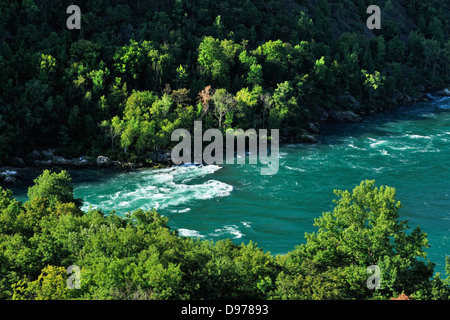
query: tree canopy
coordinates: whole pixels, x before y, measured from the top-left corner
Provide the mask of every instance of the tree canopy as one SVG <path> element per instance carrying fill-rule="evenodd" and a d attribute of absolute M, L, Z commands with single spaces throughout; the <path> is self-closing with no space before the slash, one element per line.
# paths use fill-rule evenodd
<path fill-rule="evenodd" d="M 68 1 L 25 1 L 18 3 L 1 0 L 0 5 L 0 163 L 17 156 L 26 159 L 33 149 L 56 148 L 61 155 L 73 156 L 105 154 L 118 160 L 147 162 L 152 151 L 172 147 L 166 132 L 178 128 L 191 129 L 194 120 L 204 120 L 204 130 L 214 127 L 226 128 L 256 129 L 276 126 L 294 137 L 301 135 L 311 122 L 318 121 L 323 110 L 348 110 L 363 114 L 391 106 L 399 93 L 409 97 L 419 97 L 421 88 L 442 87 L 449 79 L 449 3 L 443 0 L 388 2 L 382 9 L 382 29 L 368 30 L 365 23 L 368 1 L 350 0 L 335 2 L 228 0 L 212 2 L 202 0 L 149 2 L 120 0 L 86 1 L 80 6 L 83 24 L 80 30 L 67 30 L 66 25 Z M 213 109 L 200 111 L 198 107 L 198 95 L 210 86 L 217 94 L 226 90 L 230 97 L 225 109 L 233 109 L 245 90 L 251 91 L 254 96 L 251 105 L 238 103 L 236 112 L 228 112 L 225 120 L 216 112 L 225 108 L 210 105 Z M 341 95 L 351 95 L 363 106 L 357 109 L 340 101 Z M 185 92 L 182 107 L 178 106 L 180 89 Z M 142 114 L 131 116 L 131 110 L 137 111 L 138 103 Z M 165 117 L 165 123 L 159 124 L 161 117 Z"/>

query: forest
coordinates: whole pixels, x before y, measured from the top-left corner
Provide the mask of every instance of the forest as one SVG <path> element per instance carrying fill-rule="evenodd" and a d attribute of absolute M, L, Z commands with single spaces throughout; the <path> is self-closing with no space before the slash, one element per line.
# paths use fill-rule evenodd
<path fill-rule="evenodd" d="M 245 0 L 162 0 L 154 1 L 96 0 L 78 1 L 81 12 L 81 30 L 69 30 L 66 26 L 68 1 L 54 0 L 33 0 L 13 1 L 1 0 L 0 8 L 0 164 L 10 164 L 11 158 L 20 157 L 28 166 L 33 164 L 32 150 L 52 149 L 64 156 L 73 157 L 106 155 L 115 160 L 151 164 L 151 154 L 171 147 L 170 134 L 177 128 L 192 130 L 194 120 L 203 121 L 203 128 L 280 129 L 283 136 L 296 141 L 314 141 L 309 134 L 318 131 L 320 121 L 337 111 L 352 111 L 357 117 L 421 99 L 426 91 L 445 88 L 450 78 L 449 4 L 446 0 L 409 1 L 378 1 L 381 11 L 381 30 L 366 28 L 368 0 L 311 1 L 301 0 L 267 1 Z"/>
<path fill-rule="evenodd" d="M 87 0 L 76 3 L 81 9 L 81 30 L 69 30 L 66 25 L 68 6 L 75 3 L 64 0 L 0 0 L 0 165 L 11 164 L 11 159 L 19 157 L 29 166 L 33 165 L 33 150 L 51 150 L 66 157 L 105 155 L 115 160 L 152 165 L 152 154 L 172 148 L 171 133 L 179 127 L 193 132 L 194 121 L 202 121 L 203 128 L 279 129 L 284 138 L 296 141 L 311 141 L 320 124 L 338 112 L 347 112 L 357 118 L 422 99 L 425 93 L 447 87 L 450 79 L 449 1 L 443 0 L 215 0 Z M 272 255 L 253 242 L 238 245 L 229 240 L 211 241 L 181 236 L 168 226 L 168 219 L 154 211 L 137 210 L 124 216 L 99 210 L 81 211 L 82 200 L 74 198 L 70 175 L 65 171 L 56 173 L 45 170 L 29 189 L 27 202 L 17 201 L 10 190 L 0 188 L 0 299 L 153 299 L 158 300 L 183 299 L 391 299 L 403 294 L 412 299 L 450 299 L 450 259 L 446 257 L 446 275 L 434 273 L 434 263 L 427 259 L 428 235 L 418 227 L 413 229 L 400 217 L 401 207 L 393 187 L 376 185 L 374 180 L 366 180 L 350 191 L 336 191 L 335 208 L 315 220 L 316 232 L 305 234 L 305 242 L 284 255 Z M 373 3 L 381 8 L 381 29 L 368 30 L 366 8 Z M 369 265 L 380 266 L 380 289 L 372 290 L 367 285 Z M 69 289 L 67 269 L 75 265 L 80 267 L 81 289 Z"/>
<path fill-rule="evenodd" d="M 445 300 L 450 299 L 450 257 L 446 257 L 446 277 L 433 271 L 435 264 L 427 259 L 426 250 L 429 246 L 426 233 L 418 227 L 411 229 L 407 221 L 400 219 L 401 204 L 396 198 L 396 190 L 388 186 L 377 187 L 374 181 L 363 181 L 351 191 L 336 190 L 335 208 L 315 220 L 316 232 L 304 234 L 306 241 L 284 255 L 273 255 L 252 243 L 237 245 L 229 239 L 214 242 L 197 238 L 179 236 L 177 231 L 168 228 L 168 218 L 161 216 L 155 211 L 137 210 L 123 217 L 100 210 L 80 211 L 81 200 L 74 198 L 70 175 L 65 170 L 55 174 L 45 170 L 28 190 L 28 200 L 23 203 L 15 200 L 11 191 L 0 188 L 0 299 L 29 300 L 103 299 L 132 300 L 219 300 L 250 299 L 293 300 L 333 299 L 382 300 L 406 296 L 410 299 Z M 377 288 L 372 287 L 367 267 L 376 264 L 379 268 Z M 79 268 L 78 282 L 69 287 L 67 270 L 73 265 Z"/>

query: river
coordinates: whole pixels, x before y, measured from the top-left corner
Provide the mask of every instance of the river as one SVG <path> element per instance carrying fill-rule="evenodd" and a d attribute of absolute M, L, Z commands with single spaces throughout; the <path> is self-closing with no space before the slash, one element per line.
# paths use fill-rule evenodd
<path fill-rule="evenodd" d="M 295 246 L 305 242 L 304 233 L 316 231 L 313 218 L 320 217 L 322 213 L 333 209 L 334 189 L 351 190 L 364 179 L 375 179 L 377 186 L 388 185 L 397 188 L 397 199 L 404 205 L 400 212 L 401 219 L 407 219 L 412 228 L 418 225 L 427 233 L 430 245 L 428 258 L 436 264 L 436 272 L 444 273 L 445 256 L 450 254 L 450 98 L 436 97 L 433 101 L 397 108 L 392 111 L 366 117 L 362 123 L 327 123 L 322 126 L 321 144 L 292 144 L 280 146 L 280 160 L 278 174 L 270 176 L 262 176 L 258 165 L 239 165 L 207 166 L 200 168 L 173 168 L 154 170 L 141 170 L 130 173 L 112 173 L 107 171 L 91 170 L 72 171 L 75 196 L 84 199 L 83 209 L 102 207 L 105 212 L 115 209 L 118 215 L 140 208 L 147 209 L 156 208 L 159 213 L 170 218 L 169 225 L 183 235 L 215 240 L 229 238 L 238 244 L 252 241 L 273 254 L 282 254 L 292 250 Z M 24 197 L 25 191 L 15 190 L 17 197 Z"/>

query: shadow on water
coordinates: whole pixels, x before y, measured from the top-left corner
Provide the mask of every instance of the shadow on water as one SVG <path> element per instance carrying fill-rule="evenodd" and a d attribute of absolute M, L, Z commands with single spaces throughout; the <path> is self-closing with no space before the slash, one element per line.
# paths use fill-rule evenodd
<path fill-rule="evenodd" d="M 85 169 L 81 170 L 67 170 L 72 178 L 72 182 L 79 183 L 84 183 L 105 182 L 112 181 L 119 174 L 127 173 L 126 171 L 118 169 Z"/>
<path fill-rule="evenodd" d="M 126 172 L 119 169 L 99 169 L 74 169 L 76 170 L 66 169 L 72 178 L 72 183 L 76 184 L 83 183 L 87 184 L 103 182 L 105 183 L 109 182 L 113 182 L 114 178 L 119 174 Z M 44 170 L 52 168 L 29 168 L 25 169 L 17 169 L 21 174 L 21 179 L 17 184 L 2 186 L 3 188 L 12 190 L 14 198 L 23 202 L 27 200 L 28 188 L 34 185 L 34 181 Z M 58 173 L 61 169 L 57 169 L 53 170 Z"/>
<path fill-rule="evenodd" d="M 422 121 L 430 119 L 429 115 L 432 114 L 438 117 L 442 114 L 450 113 L 450 107 L 438 105 L 441 101 L 444 105 L 450 98 L 450 97 L 433 97 L 433 101 L 421 102 L 416 104 L 405 106 L 401 106 L 391 110 L 387 110 L 383 112 L 372 115 L 366 116 L 361 123 L 348 123 L 328 122 L 322 123 L 321 134 L 321 144 L 327 144 L 338 145 L 346 142 L 345 138 L 367 136 L 378 136 L 383 137 L 396 135 L 398 132 L 388 130 L 384 125 L 388 124 L 401 123 L 407 121 Z"/>

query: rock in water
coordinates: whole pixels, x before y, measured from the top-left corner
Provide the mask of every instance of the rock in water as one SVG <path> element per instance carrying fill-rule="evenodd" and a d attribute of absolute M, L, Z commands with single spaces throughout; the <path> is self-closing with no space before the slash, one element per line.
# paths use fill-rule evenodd
<path fill-rule="evenodd" d="M 2 182 L 5 184 L 13 184 L 17 183 L 20 177 L 19 178 L 19 174 L 17 171 L 13 171 L 7 170 L 4 172 L 0 172 L 0 182 Z"/>
<path fill-rule="evenodd" d="M 341 122 L 361 122 L 361 117 L 353 112 L 351 111 L 337 111 L 333 110 L 329 112 L 329 116 L 330 116 L 329 120 Z"/>
<path fill-rule="evenodd" d="M 317 138 L 312 135 L 308 134 L 302 134 L 300 137 L 300 141 L 304 143 L 317 143 L 320 141 Z"/>
<path fill-rule="evenodd" d="M 114 161 L 109 158 L 105 156 L 98 156 L 97 159 L 97 163 L 99 166 L 103 166 L 107 167 L 108 166 L 112 166 L 114 163 Z"/>

